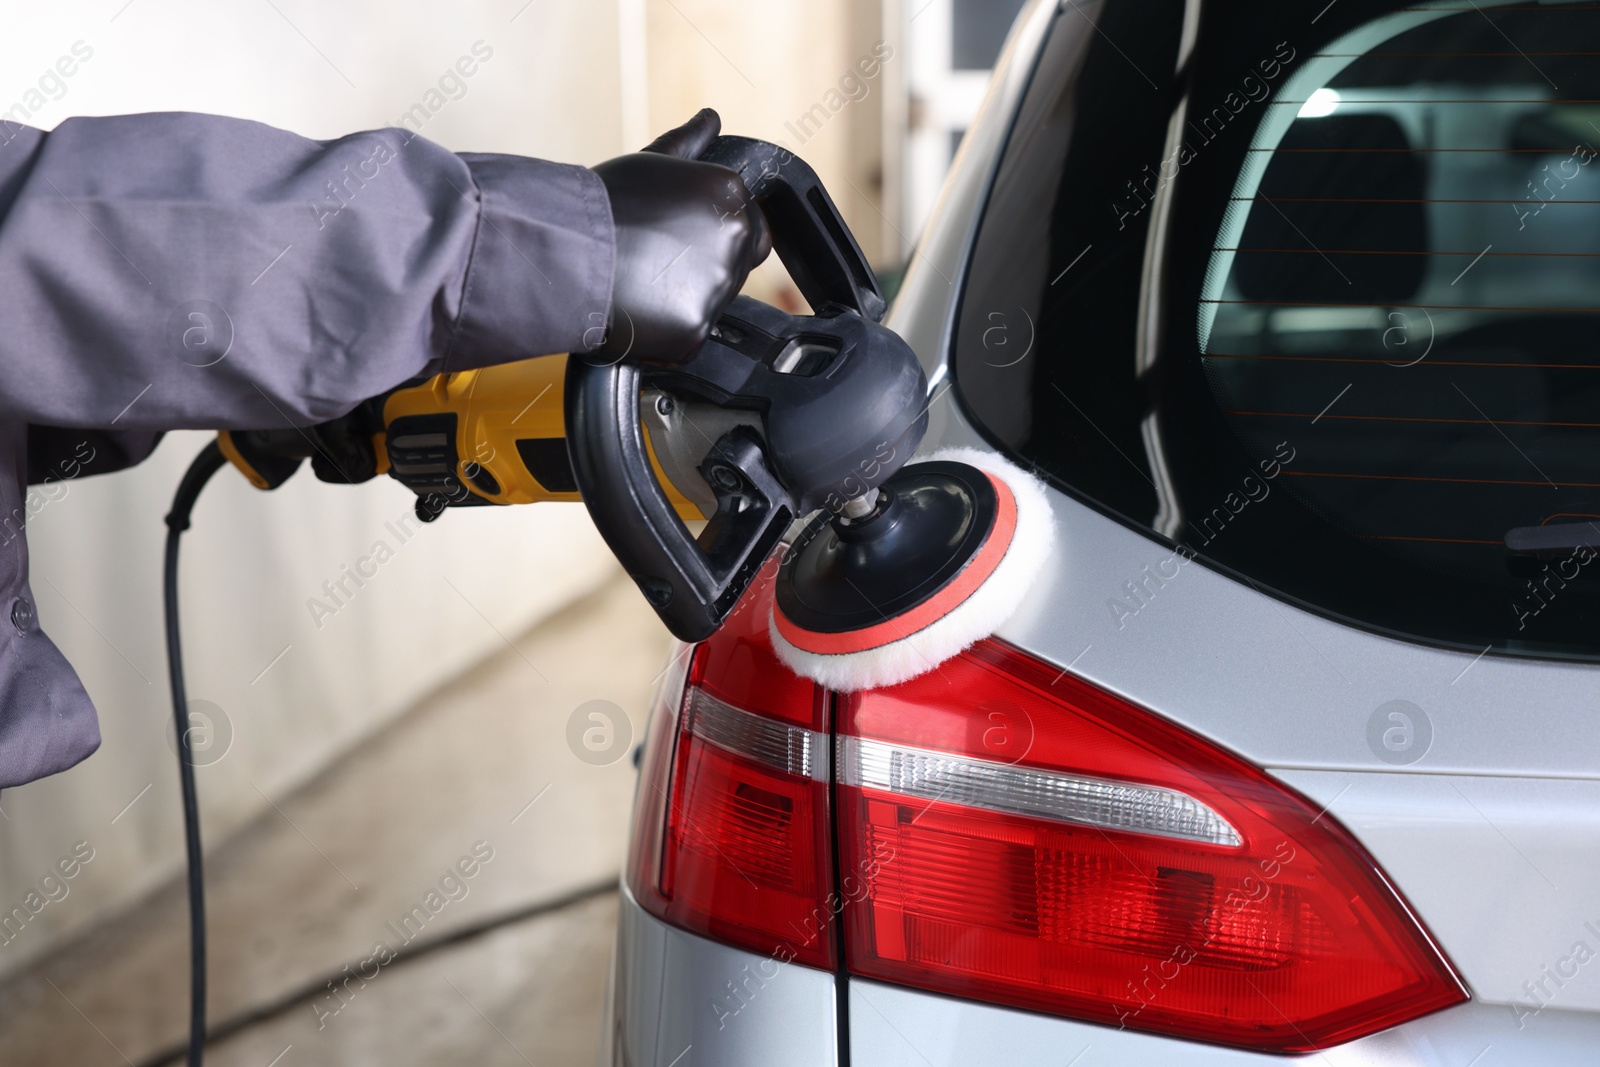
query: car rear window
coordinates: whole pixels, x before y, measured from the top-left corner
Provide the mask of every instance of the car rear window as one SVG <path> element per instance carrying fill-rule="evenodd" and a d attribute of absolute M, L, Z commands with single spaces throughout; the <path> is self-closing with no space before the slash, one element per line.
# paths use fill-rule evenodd
<path fill-rule="evenodd" d="M 1264 590 L 1370 629 L 1476 651 L 1591 657 L 1600 645 L 1600 114 L 1600 4 L 1377 3 L 1209 5 L 1188 51 L 1174 14 L 1142 1 L 1065 4 L 1052 30 L 996 175 L 963 291 L 953 362 L 959 396 L 983 432 L 1070 492 Z"/>

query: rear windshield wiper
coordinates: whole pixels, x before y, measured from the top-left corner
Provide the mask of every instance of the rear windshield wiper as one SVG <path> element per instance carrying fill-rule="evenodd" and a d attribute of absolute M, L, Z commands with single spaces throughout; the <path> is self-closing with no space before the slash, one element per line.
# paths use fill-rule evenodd
<path fill-rule="evenodd" d="M 1504 540 L 1507 551 L 1514 556 L 1548 559 L 1570 556 L 1582 549 L 1600 550 L 1600 521 L 1591 521 L 1516 527 L 1506 532 Z"/>

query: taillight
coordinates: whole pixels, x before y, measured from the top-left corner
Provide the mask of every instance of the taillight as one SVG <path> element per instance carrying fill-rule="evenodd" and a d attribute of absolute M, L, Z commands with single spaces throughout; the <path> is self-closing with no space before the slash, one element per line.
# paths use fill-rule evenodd
<path fill-rule="evenodd" d="M 834 919 L 841 907 L 833 883 L 830 807 L 830 745 L 827 694 L 789 672 L 773 655 L 765 634 L 765 600 L 753 611 L 750 597 L 716 635 L 695 649 L 685 685 L 670 678 L 653 723 L 636 804 L 633 853 L 629 866 L 629 887 L 642 906 L 665 922 L 761 953 L 824 968 L 836 966 Z"/>
<path fill-rule="evenodd" d="M 1329 816 L 1254 766 L 1171 723 L 997 641 L 985 641 L 919 679 L 891 688 L 835 698 L 779 664 L 765 636 L 771 574 L 767 573 L 724 627 L 669 677 L 653 720 L 635 813 L 629 886 L 639 903 L 665 922 L 763 954 L 827 969 L 838 967 L 833 919 L 844 912 L 844 967 L 853 974 L 1007 1006 L 1264 1051 L 1305 1052 L 1352 1040 L 1466 999 L 1466 990 L 1403 900 L 1359 843 Z"/>
<path fill-rule="evenodd" d="M 854 974 L 1006 1005 L 1260 1050 L 1300 1053 L 1347 1041 L 1466 999 L 1465 990 L 1417 920 L 1362 847 L 1329 817 L 1263 772 L 1184 730 L 998 642 L 987 641 L 911 683 L 839 699 L 839 871 L 846 909 L 846 966 Z"/>

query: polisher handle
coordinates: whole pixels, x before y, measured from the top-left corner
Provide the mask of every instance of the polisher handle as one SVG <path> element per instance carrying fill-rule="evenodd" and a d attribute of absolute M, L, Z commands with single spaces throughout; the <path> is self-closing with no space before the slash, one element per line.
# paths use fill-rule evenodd
<path fill-rule="evenodd" d="M 715 632 L 794 518 L 786 493 L 766 465 L 759 441 L 748 428 L 738 427 L 719 438 L 701 469 L 718 500 L 717 512 L 698 540 L 689 534 L 656 478 L 644 443 L 638 412 L 641 373 L 637 365 L 592 365 L 575 356 L 568 361 L 565 393 L 567 441 L 574 474 L 599 532 L 671 632 L 684 642 L 699 642 Z"/>
<path fill-rule="evenodd" d="M 723 136 L 715 140 L 700 158 L 739 171 L 770 227 L 774 248 L 818 316 L 805 333 L 789 337 L 790 317 L 744 297 L 744 318 L 767 323 L 759 332 L 746 322 L 743 342 L 715 335 L 690 363 L 664 370 L 625 364 L 595 365 L 573 355 L 566 368 L 565 421 L 569 457 L 580 493 L 602 537 L 674 635 L 692 643 L 714 634 L 801 508 L 816 507 L 829 486 L 850 487 L 868 473 L 886 478 L 913 451 L 925 428 L 926 414 L 915 412 L 926 389 L 920 365 L 905 343 L 876 324 L 887 308 L 874 274 L 813 169 L 782 147 L 750 138 Z M 711 403 L 748 407 L 752 396 L 765 400 L 767 442 L 746 424 L 722 433 L 699 468 L 717 501 L 717 509 L 698 539 L 690 534 L 668 501 L 650 462 L 638 415 L 640 387 L 646 375 L 665 376 Z M 855 390 L 868 406 L 890 404 L 907 417 L 865 420 L 888 427 L 882 438 L 889 455 L 812 457 L 818 412 L 827 406 L 829 419 L 843 418 L 837 405 L 820 404 L 819 397 L 830 388 L 862 383 L 855 370 L 868 370 L 873 384 Z M 835 340 L 836 371 L 816 376 L 776 371 L 770 365 L 779 353 L 753 350 L 755 332 L 773 344 L 824 335 Z M 747 381 L 752 376 L 787 386 L 763 391 Z M 789 485 L 779 478 L 772 456 L 783 456 Z M 872 330 L 886 335 L 872 345 Z"/>
<path fill-rule="evenodd" d="M 873 322 L 881 321 L 887 306 L 875 275 L 816 172 L 802 159 L 778 145 L 748 137 L 726 135 L 716 138 L 699 159 L 737 171 L 770 223 L 774 249 L 802 293 L 814 308 L 832 302 L 849 308 Z"/>

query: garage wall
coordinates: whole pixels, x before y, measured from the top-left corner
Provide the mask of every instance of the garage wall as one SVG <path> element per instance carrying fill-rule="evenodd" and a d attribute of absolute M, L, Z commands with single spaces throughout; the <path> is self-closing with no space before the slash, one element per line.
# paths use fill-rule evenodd
<path fill-rule="evenodd" d="M 886 38 L 878 0 L 845 0 L 744 4 L 721 0 L 641 0 L 646 6 L 649 38 L 648 110 L 650 129 L 664 129 L 681 121 L 702 106 L 716 106 L 728 131 L 775 141 L 800 155 L 818 171 L 869 259 L 881 263 L 890 245 L 884 241 L 882 119 L 885 92 L 894 88 L 896 68 L 904 62 L 902 40 Z M 787 287 L 785 275 L 775 260 L 760 268 L 753 293 L 771 301 Z"/>
<path fill-rule="evenodd" d="M 213 846 L 412 702 L 615 572 L 581 505 L 462 511 L 414 532 L 398 524 L 412 506 L 410 493 L 386 479 L 355 488 L 325 486 L 305 470 L 276 494 L 259 493 L 225 470 L 203 497 L 184 550 L 183 602 L 191 696 L 219 707 L 233 738 L 221 760 L 198 769 L 206 840 Z M 185 109 L 253 118 L 319 138 L 391 123 L 418 102 L 438 104 L 424 134 L 455 149 L 508 151 L 588 164 L 623 151 L 616 6 L 602 3 L 537 3 L 514 19 L 520 5 L 480 0 L 442 4 L 275 0 L 231 5 L 118 0 L 90 5 L 39 5 L 9 12 L 0 44 L 0 109 L 27 102 L 41 75 L 79 40 L 94 53 L 69 79 L 48 80 L 29 123 L 49 127 L 70 115 Z M 0 908 L 8 910 L 81 840 L 95 857 L 12 943 L 0 947 L 0 974 L 47 950 L 58 938 L 148 891 L 182 867 L 182 842 L 159 601 L 164 514 L 180 472 L 207 438 L 190 432 L 169 437 L 151 460 L 131 472 L 57 487 L 28 524 L 40 621 L 78 668 L 99 709 L 104 740 L 99 753 L 70 772 L 0 795 Z M 336 614 L 314 621 L 306 602 L 382 541 L 394 554 Z M 439 79 L 480 39 L 494 53 L 469 80 Z M 530 700 L 544 683 L 529 667 Z"/>
<path fill-rule="evenodd" d="M 11 10 L 0 43 L 0 111 L 21 104 L 23 121 L 48 129 L 70 115 L 192 109 L 254 119 L 320 138 L 393 123 L 419 102 L 433 111 L 423 134 L 456 150 L 509 151 L 587 165 L 629 149 L 708 104 L 721 109 L 728 130 L 782 141 L 816 165 L 872 258 L 884 247 L 880 118 L 885 77 L 862 78 L 857 65 L 882 37 L 877 0 L 782 0 L 754 6 L 730 0 L 389 0 L 258 0 L 229 6 L 174 0 L 109 0 Z M 214 705 L 210 763 L 198 769 L 206 841 L 213 847 L 437 686 L 616 572 L 580 505 L 461 511 L 419 531 L 402 525 L 412 497 L 387 479 L 356 488 L 324 486 L 304 471 L 276 494 L 259 494 L 226 470 L 205 493 L 183 551 L 183 612 L 191 697 Z M 0 954 L 1 975 L 134 900 L 182 869 L 182 843 L 160 614 L 161 522 L 178 477 L 206 435 L 174 434 L 137 470 L 57 487 L 29 522 L 40 621 L 77 667 L 100 711 L 104 745 L 73 771 L 0 795 L 0 912 L 20 903 L 82 841 L 95 856 Z M 315 619 L 307 603 L 381 541 L 393 556 L 333 615 Z M 751 283 L 755 296 L 796 305 L 787 277 L 773 264 Z M 480 40 L 494 53 L 468 80 L 449 71 Z M 93 52 L 68 78 L 49 73 L 78 41 Z M 527 699 L 536 701 L 543 682 L 530 662 Z"/>

